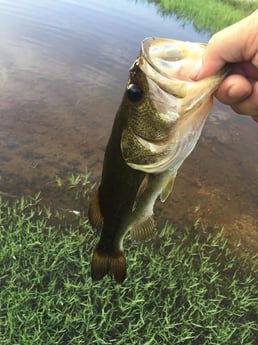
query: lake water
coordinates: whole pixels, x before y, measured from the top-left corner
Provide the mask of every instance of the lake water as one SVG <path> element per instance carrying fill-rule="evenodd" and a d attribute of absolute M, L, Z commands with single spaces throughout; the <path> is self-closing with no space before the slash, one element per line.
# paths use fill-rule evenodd
<path fill-rule="evenodd" d="M 62 207 L 63 197 L 57 197 L 51 188 L 56 176 L 67 178 L 71 173 L 78 174 L 90 169 L 92 181 L 99 181 L 105 145 L 108 139 L 115 114 L 120 102 L 128 75 L 128 70 L 139 51 L 140 42 L 146 36 L 164 36 L 182 40 L 207 41 L 210 35 L 196 32 L 191 24 L 186 25 L 174 16 L 161 17 L 154 6 L 142 1 L 125 1 L 83 0 L 37 1 L 28 0 L 18 1 L 0 0 L 0 88 L 1 92 L 0 113 L 1 124 L 0 131 L 0 194 L 11 196 L 32 195 L 41 190 L 47 203 Z M 229 108 L 216 103 L 209 117 L 197 147 L 179 171 L 173 193 L 165 205 L 157 205 L 157 219 L 161 225 L 167 218 L 177 225 L 190 223 L 200 218 L 203 223 L 211 227 L 223 227 L 229 242 L 242 241 L 242 249 L 255 253 L 258 248 L 258 124 L 249 118 L 235 115 Z M 88 204 L 80 204 L 80 208 L 86 210 Z"/>

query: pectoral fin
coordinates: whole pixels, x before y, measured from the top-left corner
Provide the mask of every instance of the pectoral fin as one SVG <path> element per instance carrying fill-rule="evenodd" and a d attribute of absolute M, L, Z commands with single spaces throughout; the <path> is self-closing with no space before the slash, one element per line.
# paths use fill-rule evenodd
<path fill-rule="evenodd" d="M 165 202 L 168 197 L 170 194 L 173 188 L 174 183 L 176 175 L 176 173 L 174 174 L 169 176 L 169 177 L 164 185 L 160 195 L 160 198 L 161 202 Z"/>
<path fill-rule="evenodd" d="M 99 230 L 100 229 L 102 228 L 103 224 L 103 218 L 100 210 L 99 203 L 99 194 L 98 189 L 95 194 L 93 196 L 90 202 L 88 212 L 89 221 L 92 227 L 93 227 Z"/>
<path fill-rule="evenodd" d="M 134 225 L 130 231 L 130 233 L 132 240 L 139 242 L 143 242 L 148 240 L 152 238 L 154 234 L 155 230 L 155 224 L 154 220 L 152 216 L 149 217 L 136 225 Z"/>
<path fill-rule="evenodd" d="M 145 192 L 148 186 L 149 179 L 149 175 L 147 174 L 146 174 L 143 179 L 138 189 L 137 194 L 135 198 L 134 205 L 133 203 L 132 211 L 134 211 L 136 209 L 137 205 L 138 202 L 143 193 Z"/>

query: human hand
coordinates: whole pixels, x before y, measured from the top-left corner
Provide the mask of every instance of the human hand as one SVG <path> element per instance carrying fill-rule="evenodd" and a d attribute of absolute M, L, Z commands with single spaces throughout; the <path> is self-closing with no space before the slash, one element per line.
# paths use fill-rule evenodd
<path fill-rule="evenodd" d="M 258 9 L 251 15 L 236 23 L 220 31 L 213 36 L 208 43 L 203 59 L 202 65 L 198 70 L 192 72 L 192 80 L 198 80 L 215 73 L 227 63 L 233 63 L 231 73 L 223 80 L 215 94 L 220 101 L 231 106 L 234 111 L 241 114 L 251 115 L 254 120 L 258 122 Z"/>

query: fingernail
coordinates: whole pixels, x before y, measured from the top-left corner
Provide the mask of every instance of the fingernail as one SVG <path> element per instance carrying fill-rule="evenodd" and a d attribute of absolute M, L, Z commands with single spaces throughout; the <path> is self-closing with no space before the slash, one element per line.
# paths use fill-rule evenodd
<path fill-rule="evenodd" d="M 198 80 L 199 75 L 202 67 L 202 62 L 200 59 L 193 67 L 193 68 L 189 76 L 190 78 L 190 79 L 194 80 Z"/>
<path fill-rule="evenodd" d="M 227 93 L 230 98 L 233 99 L 237 100 L 247 98 L 250 93 L 250 91 L 248 90 L 242 89 L 237 85 L 233 84 L 228 90 Z"/>

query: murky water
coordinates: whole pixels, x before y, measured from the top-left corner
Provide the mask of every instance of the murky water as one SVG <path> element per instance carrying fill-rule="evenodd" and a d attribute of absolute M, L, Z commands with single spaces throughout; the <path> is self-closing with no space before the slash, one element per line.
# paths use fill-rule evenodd
<path fill-rule="evenodd" d="M 207 41 L 208 35 L 196 33 L 191 25 L 183 25 L 173 16 L 161 18 L 154 6 L 141 2 L 123 0 L 118 2 L 101 0 L 19 1 L 0 0 L 0 99 L 0 155 L 1 159 L 0 176 L 0 193 L 16 196 L 33 194 L 40 190 L 44 193 L 47 202 L 53 201 L 57 206 L 64 201 L 50 192 L 56 175 L 63 177 L 84 172 L 88 168 L 92 173 L 92 181 L 99 181 L 104 150 L 116 111 L 120 102 L 130 66 L 138 53 L 141 40 L 147 36 L 165 36 L 183 40 Z M 164 206 L 157 206 L 157 217 L 161 223 L 168 218 L 176 224 L 186 224 L 199 218 L 209 226 L 224 226 L 229 241 L 242 241 L 242 249 L 256 253 L 258 248 L 258 125 L 249 118 L 235 115 L 229 108 L 216 104 L 208 120 L 197 148 L 179 171 L 173 194 Z"/>

